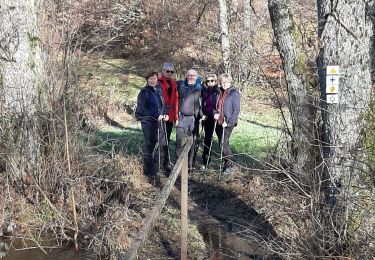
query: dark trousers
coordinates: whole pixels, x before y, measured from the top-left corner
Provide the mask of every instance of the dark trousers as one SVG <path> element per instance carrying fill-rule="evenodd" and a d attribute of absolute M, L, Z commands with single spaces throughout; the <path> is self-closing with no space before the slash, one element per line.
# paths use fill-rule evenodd
<path fill-rule="evenodd" d="M 189 168 L 194 168 L 195 166 L 196 156 L 198 151 L 199 145 L 199 133 L 200 129 L 199 127 L 200 121 L 197 119 L 195 119 L 194 127 L 192 135 L 193 135 L 193 141 L 192 148 L 189 152 Z"/>
<path fill-rule="evenodd" d="M 170 137 L 172 132 L 173 126 L 173 122 L 166 121 L 166 123 L 165 121 L 167 135 L 168 145 L 170 141 Z"/>
<path fill-rule="evenodd" d="M 212 117 L 208 117 L 204 122 L 204 134 L 205 132 L 204 139 L 204 145 L 202 157 L 202 161 L 204 166 L 205 166 L 207 165 L 208 155 L 211 159 L 211 153 L 210 148 L 213 137 L 213 134 L 216 129 L 216 133 L 219 136 L 217 132 L 217 130 L 215 126 L 215 123 L 216 121 L 213 116 Z"/>
<path fill-rule="evenodd" d="M 173 126 L 173 122 L 166 121 L 165 124 L 165 129 L 167 137 L 167 144 L 169 147 L 170 143 L 170 137 L 172 132 Z M 170 158 L 168 146 L 165 153 L 164 163 L 163 164 L 164 166 L 169 165 L 170 162 L 169 159 Z"/>
<path fill-rule="evenodd" d="M 178 125 L 176 127 L 176 154 L 178 158 L 181 155 L 183 147 L 186 143 L 189 137 L 193 135 L 193 143 L 190 150 L 189 149 L 188 160 L 188 166 L 190 169 L 193 168 L 195 160 L 196 154 L 196 150 L 195 148 L 199 133 L 199 122 L 197 119 L 196 121 L 194 116 L 180 116 L 178 121 Z"/>
<path fill-rule="evenodd" d="M 234 127 L 228 127 L 224 128 L 220 125 L 217 125 L 217 126 L 216 130 L 218 135 L 220 147 L 221 150 L 222 148 L 224 160 L 224 168 L 227 168 L 233 166 L 234 160 L 231 150 L 230 151 L 229 140 L 231 135 Z"/>
<path fill-rule="evenodd" d="M 142 129 L 144 136 L 144 150 L 143 148 L 144 156 L 144 174 L 148 176 L 154 176 L 158 171 L 159 166 L 159 162 L 164 163 L 166 153 L 168 148 L 167 148 L 165 135 L 164 128 L 164 124 L 157 122 L 146 122 L 141 122 Z M 157 149 L 155 149 L 158 142 L 159 142 Z"/>

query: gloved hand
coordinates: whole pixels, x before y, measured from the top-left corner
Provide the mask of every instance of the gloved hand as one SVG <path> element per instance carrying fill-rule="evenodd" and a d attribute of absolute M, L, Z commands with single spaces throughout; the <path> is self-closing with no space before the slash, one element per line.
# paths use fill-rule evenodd
<path fill-rule="evenodd" d="M 163 115 L 159 115 L 158 120 L 159 121 L 161 121 L 162 120 L 164 116 Z"/>
<path fill-rule="evenodd" d="M 229 125 L 225 122 L 223 122 L 222 127 L 225 128 Z"/>
<path fill-rule="evenodd" d="M 203 121 L 205 121 L 207 118 L 206 114 L 205 116 L 204 114 L 200 120 Z"/>
<path fill-rule="evenodd" d="M 163 117 L 164 121 L 168 121 L 169 120 L 169 116 L 168 115 L 164 115 L 164 119 Z"/>
<path fill-rule="evenodd" d="M 220 115 L 218 114 L 220 113 L 216 113 L 214 116 L 214 119 L 217 120 L 218 120 Z"/>

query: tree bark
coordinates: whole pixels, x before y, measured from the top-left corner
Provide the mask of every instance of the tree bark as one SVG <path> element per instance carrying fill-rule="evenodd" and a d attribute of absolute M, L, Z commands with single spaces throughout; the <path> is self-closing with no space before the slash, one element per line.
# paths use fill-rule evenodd
<path fill-rule="evenodd" d="M 35 174 L 38 167 L 39 148 L 38 147 L 38 121 L 36 115 L 40 105 L 43 83 L 43 73 L 41 45 L 37 26 L 37 18 L 35 0 L 0 0 L 0 60 L 1 74 L 3 86 L 0 93 L 1 95 L 2 110 L 1 123 L 8 131 L 6 136 L 7 140 L 3 140 L 0 142 L 7 142 L 6 160 L 7 170 L 16 178 L 23 177 L 28 174 Z"/>
<path fill-rule="evenodd" d="M 240 61 L 239 66 L 240 64 L 240 80 L 238 81 L 243 82 L 248 81 L 251 76 L 252 51 L 251 32 L 250 34 L 251 28 L 251 1 L 249 0 L 244 0 L 243 4 L 244 8 L 243 7 L 244 12 L 243 17 L 243 29 L 242 38 L 242 43 L 239 44 L 242 46 L 239 59 Z"/>
<path fill-rule="evenodd" d="M 371 41 L 373 34 L 371 21 L 366 9 L 368 3 L 362 0 L 342 1 L 318 0 L 319 34 L 321 46 L 319 57 L 319 76 L 322 89 L 321 102 L 323 125 L 323 137 L 325 168 L 325 175 L 329 180 L 328 202 L 332 209 L 329 217 L 332 221 L 332 225 L 336 236 L 335 244 L 342 245 L 347 241 L 348 234 L 373 233 L 373 211 L 368 206 L 364 206 L 360 197 L 373 196 L 363 181 L 368 178 L 369 173 L 366 164 L 366 152 L 364 148 L 364 128 L 366 123 L 365 118 L 369 110 L 369 105 L 371 94 L 371 62 L 370 55 Z M 339 92 L 339 104 L 327 104 L 325 92 L 326 86 L 326 69 L 327 65 L 340 65 Z M 362 224 L 355 227 L 348 226 L 356 222 Z M 364 217 L 366 221 L 362 222 Z"/>
<path fill-rule="evenodd" d="M 271 21 L 276 41 L 277 47 L 281 57 L 284 70 L 289 100 L 289 107 L 293 126 L 292 139 L 292 145 L 293 171 L 300 176 L 306 176 L 307 172 L 312 170 L 315 164 L 314 160 L 313 143 L 316 143 L 314 130 L 315 112 L 312 89 L 311 84 L 307 77 L 307 68 L 305 64 L 305 58 L 303 52 L 297 44 L 296 34 L 296 30 L 289 8 L 289 0 L 269 0 L 268 4 Z"/>
<path fill-rule="evenodd" d="M 227 4 L 226 0 L 219 0 L 220 23 L 221 39 L 221 43 L 222 59 L 225 72 L 230 74 L 231 72 L 230 51 L 230 43 L 228 25 L 228 11 Z"/>

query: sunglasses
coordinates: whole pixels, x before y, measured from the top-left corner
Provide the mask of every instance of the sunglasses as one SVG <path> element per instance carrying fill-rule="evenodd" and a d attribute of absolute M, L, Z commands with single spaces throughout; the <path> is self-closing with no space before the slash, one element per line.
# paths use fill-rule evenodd
<path fill-rule="evenodd" d="M 166 73 L 169 73 L 173 74 L 175 72 L 172 70 L 166 70 Z"/>
<path fill-rule="evenodd" d="M 217 81 L 212 79 L 210 80 L 206 80 L 207 83 L 211 82 L 215 82 Z"/>

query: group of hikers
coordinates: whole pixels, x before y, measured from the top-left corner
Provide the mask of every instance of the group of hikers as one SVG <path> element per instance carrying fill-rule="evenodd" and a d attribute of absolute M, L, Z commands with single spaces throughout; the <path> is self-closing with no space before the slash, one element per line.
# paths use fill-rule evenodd
<path fill-rule="evenodd" d="M 204 130 L 204 147 L 202 157 L 202 170 L 206 170 L 210 162 L 213 135 L 215 131 L 218 137 L 220 148 L 224 162 L 224 174 L 232 174 L 235 170 L 235 164 L 229 144 L 229 140 L 233 129 L 237 124 L 240 108 L 240 97 L 239 93 L 232 84 L 232 77 L 228 74 L 222 74 L 218 77 L 214 74 L 208 74 L 204 83 L 195 69 L 189 69 L 183 79 L 176 82 L 174 78 L 174 65 L 168 61 L 162 64 L 162 72 L 152 71 L 146 75 L 147 84 L 140 92 L 137 99 L 137 106 L 135 114 L 137 120 L 140 121 L 144 137 L 144 174 L 151 179 L 156 179 L 159 168 L 167 175 L 171 172 L 171 164 L 169 149 L 170 137 L 174 125 L 176 129 L 176 155 L 179 156 L 189 137 L 193 137 L 193 143 L 188 155 L 188 163 L 189 171 L 195 169 L 196 156 L 199 144 L 199 127 L 201 123 Z"/>

